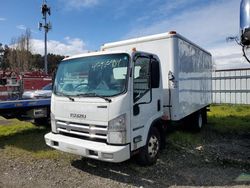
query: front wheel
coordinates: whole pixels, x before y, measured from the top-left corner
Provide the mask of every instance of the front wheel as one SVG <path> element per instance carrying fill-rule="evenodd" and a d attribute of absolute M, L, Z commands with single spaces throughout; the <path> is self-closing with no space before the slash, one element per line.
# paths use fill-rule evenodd
<path fill-rule="evenodd" d="M 137 157 L 137 160 L 138 164 L 143 165 L 151 165 L 155 163 L 158 157 L 160 149 L 161 138 L 160 137 L 159 131 L 154 127 L 153 126 L 150 130 L 147 140 L 146 144 L 140 151 Z"/>

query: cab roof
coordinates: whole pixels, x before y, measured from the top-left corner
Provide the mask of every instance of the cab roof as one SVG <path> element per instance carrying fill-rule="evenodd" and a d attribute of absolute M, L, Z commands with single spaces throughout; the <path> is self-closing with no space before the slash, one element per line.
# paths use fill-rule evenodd
<path fill-rule="evenodd" d="M 96 52 L 91 52 L 79 54 L 64 58 L 63 61 L 74 59 L 85 57 L 96 56 L 102 55 L 115 54 L 119 54 L 124 53 L 129 54 L 128 52 L 124 51 L 94 51 Z M 131 52 L 132 54 L 132 51 Z"/>

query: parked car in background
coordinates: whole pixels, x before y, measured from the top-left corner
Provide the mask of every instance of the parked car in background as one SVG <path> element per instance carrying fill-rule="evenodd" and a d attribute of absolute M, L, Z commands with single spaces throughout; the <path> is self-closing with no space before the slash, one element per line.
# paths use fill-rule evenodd
<path fill-rule="evenodd" d="M 52 91 L 52 83 L 48 84 L 41 89 L 42 90 L 37 90 L 25 91 L 22 96 L 23 99 L 32 99 L 43 98 L 47 98 L 51 97 Z"/>

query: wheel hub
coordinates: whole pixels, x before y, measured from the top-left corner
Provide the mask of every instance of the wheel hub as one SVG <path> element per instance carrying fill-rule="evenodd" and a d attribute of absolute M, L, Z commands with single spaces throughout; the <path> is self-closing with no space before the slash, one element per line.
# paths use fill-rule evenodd
<path fill-rule="evenodd" d="M 150 157 L 155 157 L 157 154 L 159 150 L 159 142 L 156 136 L 152 135 L 149 140 L 148 147 L 148 152 Z"/>

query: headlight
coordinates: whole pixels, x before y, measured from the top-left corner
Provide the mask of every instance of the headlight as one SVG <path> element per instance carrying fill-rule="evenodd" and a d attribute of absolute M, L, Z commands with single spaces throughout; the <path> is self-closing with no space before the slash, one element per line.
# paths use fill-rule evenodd
<path fill-rule="evenodd" d="M 109 120 L 108 129 L 108 143 L 115 144 L 125 144 L 126 142 L 126 114 L 124 114 L 117 117 L 110 121 Z"/>

